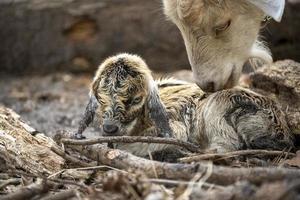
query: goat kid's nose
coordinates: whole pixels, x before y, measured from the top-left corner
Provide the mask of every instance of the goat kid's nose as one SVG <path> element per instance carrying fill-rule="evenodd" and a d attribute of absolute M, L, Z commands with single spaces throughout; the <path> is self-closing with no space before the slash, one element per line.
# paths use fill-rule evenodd
<path fill-rule="evenodd" d="M 117 132 L 119 128 L 118 127 L 118 126 L 111 124 L 104 124 L 103 127 L 103 131 L 108 134 L 113 134 Z"/>

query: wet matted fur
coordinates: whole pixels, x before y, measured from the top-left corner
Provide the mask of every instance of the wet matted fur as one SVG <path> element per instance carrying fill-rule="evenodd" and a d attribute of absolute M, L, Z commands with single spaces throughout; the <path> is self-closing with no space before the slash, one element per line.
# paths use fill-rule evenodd
<path fill-rule="evenodd" d="M 99 126 L 102 127 L 107 124 L 118 127 L 115 132 L 104 133 L 104 135 L 155 136 L 172 137 L 197 144 L 202 149 L 215 149 L 220 152 L 244 149 L 281 149 L 293 147 L 293 138 L 287 125 L 284 113 L 279 108 L 276 102 L 268 98 L 243 88 L 234 88 L 213 93 L 209 95 L 204 92 L 195 84 L 173 79 L 153 80 L 151 72 L 144 61 L 138 56 L 127 54 L 119 54 L 104 61 L 100 66 L 93 81 L 90 93 L 91 97 L 78 133 L 81 134 L 86 126 L 92 121 L 94 113 L 100 118 Z M 137 144 L 118 144 L 116 147 L 145 157 L 149 152 L 159 151 L 170 147 L 169 145 L 135 143 Z"/>

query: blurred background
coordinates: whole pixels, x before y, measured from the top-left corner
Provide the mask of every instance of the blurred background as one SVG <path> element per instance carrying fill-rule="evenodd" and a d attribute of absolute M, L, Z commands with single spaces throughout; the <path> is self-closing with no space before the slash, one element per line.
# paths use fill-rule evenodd
<path fill-rule="evenodd" d="M 180 69 L 189 69 L 185 48 L 180 34 L 176 27 L 164 17 L 160 0 L 0 0 L 0 7 L 0 72 L 19 74 L 42 74 L 59 71 L 76 72 L 93 72 L 101 61 L 108 56 L 121 52 L 127 52 L 139 54 L 144 58 L 153 70 L 160 71 L 172 71 Z M 288 0 L 282 23 L 277 23 L 272 20 L 262 32 L 276 60 L 287 58 L 300 61 L 300 0 Z"/>
<path fill-rule="evenodd" d="M 0 104 L 13 109 L 26 121 L 39 131 L 52 135 L 60 129 L 75 131 L 88 99 L 89 88 L 93 73 L 104 58 L 120 52 L 127 52 L 141 55 L 147 62 L 151 69 L 160 74 L 172 73 L 181 78 L 191 80 L 191 73 L 181 69 L 190 69 L 183 41 L 179 31 L 172 23 L 166 20 L 162 10 L 161 0 L 0 0 Z M 281 23 L 270 21 L 262 33 L 273 53 L 275 60 L 286 59 L 300 60 L 300 0 L 288 0 L 284 16 Z M 88 131 L 92 135 L 99 134 L 96 126 Z"/>

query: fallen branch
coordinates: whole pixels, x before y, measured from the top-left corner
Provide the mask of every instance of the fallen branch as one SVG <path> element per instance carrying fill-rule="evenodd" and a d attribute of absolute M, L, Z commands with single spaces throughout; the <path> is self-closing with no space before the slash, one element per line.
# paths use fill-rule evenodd
<path fill-rule="evenodd" d="M 65 160 L 74 164 L 75 165 L 83 167 L 91 167 L 96 166 L 96 163 L 90 163 L 84 162 L 70 155 L 69 155 L 59 148 L 55 146 L 51 146 L 51 150 L 57 154 L 58 155 L 65 159 Z"/>
<path fill-rule="evenodd" d="M 7 186 L 10 185 L 17 185 L 21 183 L 21 179 L 19 178 L 13 178 L 6 180 L 2 182 L 0 182 L 0 190 L 1 190 Z"/>
<path fill-rule="evenodd" d="M 19 115 L 10 109 L 0 106 L 0 164 L 1 168 L 5 169 L 12 169 L 16 168 L 23 169 L 28 172 L 36 174 L 51 174 L 61 170 L 65 163 L 65 160 L 55 153 L 50 149 L 51 146 L 56 145 L 54 141 L 49 137 L 43 134 L 39 133 L 32 135 L 32 133 L 36 131 L 31 127 L 22 121 Z"/>
<path fill-rule="evenodd" d="M 77 186 L 81 189 L 83 190 L 83 189 L 87 190 L 88 186 L 85 185 L 81 183 L 74 180 L 70 180 L 55 178 L 52 177 L 54 176 L 47 177 L 42 175 L 38 175 L 21 171 L 19 170 L 10 170 L 9 169 L 8 174 L 15 175 L 20 175 L 28 177 L 43 179 L 48 184 L 59 184 L 72 185 Z"/>
<path fill-rule="evenodd" d="M 195 186 L 199 185 L 199 183 L 195 183 L 188 181 L 180 181 L 165 179 L 144 179 L 140 181 L 144 182 L 149 183 L 147 182 L 158 184 L 175 185 L 175 186 L 182 185 L 195 185 Z M 225 187 L 217 185 L 213 184 L 205 183 L 201 183 L 204 187 L 211 188 L 217 188 L 222 189 Z"/>
<path fill-rule="evenodd" d="M 129 153 L 115 149 L 110 149 L 103 145 L 99 145 L 86 146 L 82 147 L 78 146 L 66 146 L 81 153 L 86 156 L 103 164 L 111 166 L 120 169 L 127 170 L 131 169 L 144 171 L 150 178 L 161 178 L 181 180 L 189 180 L 193 178 L 196 173 L 200 173 L 205 174 L 210 165 L 202 163 L 193 164 L 171 163 L 167 163 L 150 160 L 135 156 Z M 213 165 L 212 173 L 207 182 L 219 184 L 220 185 L 225 185 L 234 183 L 239 180 L 246 180 L 253 183 L 258 183 L 286 179 L 300 179 L 300 170 L 280 168 L 263 168 L 259 167 L 255 168 L 234 168 L 218 166 Z"/>
<path fill-rule="evenodd" d="M 179 161 L 186 163 L 192 162 L 196 162 L 204 160 L 220 160 L 234 157 L 243 156 L 248 156 L 252 155 L 259 156 L 257 155 L 264 156 L 279 156 L 283 155 L 288 156 L 295 156 L 296 154 L 288 152 L 281 151 L 277 151 L 259 150 L 242 150 L 238 151 L 235 151 L 223 153 L 213 153 L 197 155 L 192 156 L 188 157 L 180 158 Z"/>
<path fill-rule="evenodd" d="M 76 196 L 77 195 L 75 190 L 71 189 L 71 190 L 62 191 L 55 194 L 51 194 L 41 199 L 42 200 L 62 200 L 69 199 Z"/>
<path fill-rule="evenodd" d="M 174 145 L 185 148 L 186 149 L 192 152 L 196 152 L 199 153 L 201 152 L 200 147 L 188 142 L 186 142 L 172 138 L 167 138 L 139 136 L 133 137 L 135 136 L 115 136 L 113 137 L 101 137 L 93 139 L 76 140 L 72 139 L 62 139 L 61 142 L 66 145 L 90 145 L 102 143 L 152 143 L 167 144 Z"/>
<path fill-rule="evenodd" d="M 54 185 L 46 181 L 44 181 L 40 183 L 34 183 L 28 186 L 24 187 L 23 187 L 12 193 L 2 196 L 1 195 L 1 200 L 16 200 L 31 199 L 31 198 L 48 192 Z"/>

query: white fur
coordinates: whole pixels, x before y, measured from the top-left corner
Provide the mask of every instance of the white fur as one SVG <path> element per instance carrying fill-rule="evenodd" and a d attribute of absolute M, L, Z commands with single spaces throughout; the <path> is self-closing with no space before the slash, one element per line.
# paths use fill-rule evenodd
<path fill-rule="evenodd" d="M 273 3 L 278 0 L 259 0 L 248 3 L 252 0 L 225 0 L 221 1 L 215 0 L 163 0 L 165 13 L 168 18 L 177 25 L 182 34 L 187 51 L 188 56 L 193 72 L 196 83 L 204 90 L 210 88 L 209 86 L 213 85 L 213 90 L 219 90 L 236 85 L 242 72 L 242 68 L 245 62 L 252 58 L 257 58 L 267 63 L 272 62 L 272 58 L 269 51 L 258 40 L 258 36 L 261 22 L 265 16 L 264 10 L 259 7 L 257 2 L 264 1 L 264 5 L 268 5 L 271 11 Z M 230 24 L 226 30 L 217 35 L 216 27 L 230 21 Z M 280 14 L 272 17 L 279 18 Z M 278 7 L 282 8 L 282 4 Z M 278 10 L 279 14 L 282 11 Z"/>

